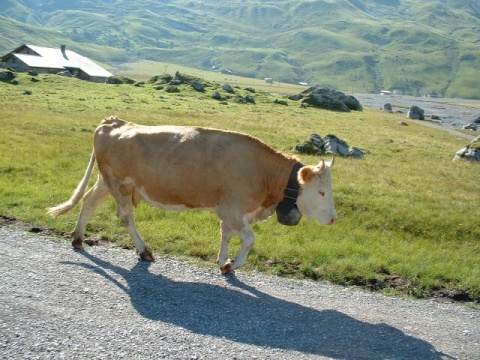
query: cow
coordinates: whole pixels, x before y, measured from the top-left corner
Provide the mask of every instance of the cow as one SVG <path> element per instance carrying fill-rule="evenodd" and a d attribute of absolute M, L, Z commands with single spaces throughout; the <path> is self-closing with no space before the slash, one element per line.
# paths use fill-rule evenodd
<path fill-rule="evenodd" d="M 335 161 L 322 161 L 317 165 L 304 165 L 296 159 L 273 149 L 254 137 L 241 133 L 210 128 L 166 125 L 158 126 L 143 126 L 111 116 L 103 120 L 94 132 L 93 150 L 85 174 L 69 200 L 47 210 L 54 218 L 69 211 L 83 199 L 83 203 L 73 234 L 72 246 L 77 249 L 83 249 L 87 221 L 97 207 L 111 194 L 116 202 L 116 214 L 128 231 L 141 258 L 148 261 L 154 261 L 154 256 L 136 229 L 134 218 L 134 209 L 142 200 L 156 207 L 169 210 L 203 209 L 214 212 L 221 221 L 221 241 L 218 260 L 222 274 L 231 273 L 245 263 L 248 253 L 254 245 L 254 236 L 250 224 L 266 219 L 277 211 L 278 221 L 286 225 L 296 225 L 303 214 L 327 225 L 334 224 L 336 217 L 332 192 L 330 169 Z M 228 259 L 228 243 L 235 233 L 241 240 L 241 249 L 235 258 Z M 85 194 L 95 163 L 99 168 L 98 180 L 90 190 Z"/>

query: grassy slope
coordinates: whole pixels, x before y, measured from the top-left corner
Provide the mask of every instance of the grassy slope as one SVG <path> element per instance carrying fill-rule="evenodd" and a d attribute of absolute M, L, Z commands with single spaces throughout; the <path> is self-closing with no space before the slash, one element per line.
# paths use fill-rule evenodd
<path fill-rule="evenodd" d="M 84 0 L 66 3 L 62 0 L 49 1 L 49 5 L 33 10 L 19 1 L 5 0 L 3 13 L 6 18 L 0 16 L 0 33 L 6 34 L 0 41 L 0 53 L 8 52 L 23 42 L 56 47 L 63 42 L 71 48 L 104 63 L 130 62 L 144 59 L 181 64 L 203 70 L 215 64 L 231 69 L 237 74 L 256 78 L 273 77 L 279 81 L 290 82 L 307 81 L 347 91 L 362 92 L 377 92 L 382 89 L 400 88 L 413 96 L 434 91 L 446 97 L 478 98 L 476 85 L 472 80 L 480 77 L 477 32 L 478 15 L 474 10 L 473 1 L 423 2 L 411 0 L 395 1 L 359 0 L 313 1 L 309 0 L 268 2 L 233 0 L 221 5 L 212 0 L 197 2 L 177 0 L 166 3 L 151 0 L 104 2 Z M 11 17 L 20 21 L 12 23 Z"/>
<path fill-rule="evenodd" d="M 247 267 L 280 273 L 291 273 L 343 283 L 355 283 L 362 279 L 384 279 L 390 274 L 399 275 L 406 291 L 419 297 L 442 288 L 463 290 L 478 298 L 480 294 L 480 270 L 478 260 L 480 254 L 478 165 L 450 162 L 454 152 L 465 145 L 465 141 L 443 132 L 411 123 L 408 127 L 399 126 L 400 116 L 367 109 L 363 112 L 343 114 L 315 109 L 301 109 L 292 101 L 288 107 L 272 105 L 274 97 L 262 92 L 255 94 L 257 105 L 240 105 L 231 100 L 227 107 L 209 98 L 219 85 L 211 84 L 200 98 L 188 89 L 177 95 L 154 90 L 151 86 L 112 85 L 96 84 L 53 76 L 41 76 L 39 82 L 33 82 L 27 75 L 20 75 L 18 86 L 0 83 L 0 98 L 2 131 L 0 135 L 0 213 L 63 232 L 72 230 L 79 208 L 55 221 L 46 216 L 44 209 L 67 199 L 83 175 L 91 149 L 92 133 L 103 117 L 116 114 L 125 119 L 145 124 L 192 124 L 236 130 L 256 136 L 277 149 L 288 153 L 294 144 L 305 141 L 311 133 L 335 134 L 353 145 L 368 150 L 365 160 L 337 159 L 334 174 L 334 190 L 339 220 L 335 226 L 324 227 L 311 220 L 303 219 L 300 225 L 292 228 L 279 225 L 274 218 L 254 226 L 257 242 L 247 261 Z M 143 204 L 135 212 L 139 229 L 155 252 L 192 256 L 213 265 L 218 250 L 219 238 L 218 219 L 208 212 L 165 212 Z M 88 226 L 89 234 L 110 239 L 131 246 L 131 241 L 115 217 L 114 203 L 110 200 L 100 207 Z M 318 159 L 308 156 L 299 156 L 305 163 L 316 163 Z M 232 253 L 239 243 L 234 241 Z M 32 95 L 23 94 L 28 89 Z"/>

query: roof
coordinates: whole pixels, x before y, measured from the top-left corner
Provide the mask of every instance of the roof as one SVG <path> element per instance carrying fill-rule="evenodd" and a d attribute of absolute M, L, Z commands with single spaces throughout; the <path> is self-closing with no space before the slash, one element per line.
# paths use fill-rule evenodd
<path fill-rule="evenodd" d="M 112 74 L 88 58 L 70 50 L 65 50 L 63 53 L 61 48 L 52 48 L 30 45 L 24 45 L 39 55 L 26 54 L 13 52 L 10 54 L 17 58 L 31 67 L 62 69 L 71 68 L 80 69 L 88 75 L 98 77 L 110 77 L 114 75 Z"/>

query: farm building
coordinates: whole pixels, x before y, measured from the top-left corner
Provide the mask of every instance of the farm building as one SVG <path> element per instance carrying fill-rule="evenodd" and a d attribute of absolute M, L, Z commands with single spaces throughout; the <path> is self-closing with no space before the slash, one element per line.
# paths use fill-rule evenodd
<path fill-rule="evenodd" d="M 54 74 L 68 70 L 75 77 L 85 80 L 96 82 L 105 82 L 112 74 L 88 58 L 81 55 L 71 50 L 67 50 L 65 44 L 58 48 L 50 48 L 24 44 L 11 52 L 1 57 L 0 61 L 4 63 L 9 67 L 17 71 L 34 71 L 41 73 Z"/>

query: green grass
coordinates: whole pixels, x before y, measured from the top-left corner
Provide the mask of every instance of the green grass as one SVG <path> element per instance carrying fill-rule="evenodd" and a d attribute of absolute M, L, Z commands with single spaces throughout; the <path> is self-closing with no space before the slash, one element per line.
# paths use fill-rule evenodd
<path fill-rule="evenodd" d="M 441 289 L 464 291 L 476 299 L 480 299 L 480 230 L 478 226 L 480 195 L 478 191 L 478 165 L 451 161 L 455 152 L 465 145 L 465 141 L 445 132 L 412 123 L 405 127 L 397 124 L 404 116 L 366 109 L 362 112 L 338 113 L 311 108 L 303 109 L 290 100 L 289 106 L 274 105 L 272 101 L 280 96 L 259 91 L 255 95 L 256 105 L 241 105 L 230 99 L 229 105 L 221 105 L 209 96 L 223 84 L 210 83 L 206 93 L 200 95 L 185 87 L 180 94 L 170 94 L 145 86 L 97 84 L 55 76 L 39 76 L 40 81 L 32 83 L 30 75 L 18 74 L 18 86 L 0 82 L 0 154 L 0 215 L 12 216 L 32 224 L 59 232 L 72 231 L 80 207 L 57 219 L 50 219 L 44 208 L 66 201 L 83 176 L 92 146 L 92 133 L 103 117 L 112 115 L 143 124 L 179 124 L 208 126 L 239 131 L 256 136 L 276 149 L 289 153 L 294 144 L 305 141 L 311 133 L 333 134 L 368 152 L 364 160 L 337 158 L 333 173 L 333 188 L 339 221 L 329 228 L 304 218 L 297 227 L 285 227 L 277 223 L 275 218 L 254 225 L 256 244 L 244 268 L 328 280 L 341 284 L 353 284 L 363 280 L 380 282 L 393 274 L 402 278 L 401 290 L 415 296 L 428 296 Z M 219 245 L 219 221 L 207 211 L 167 212 L 142 204 L 136 211 L 137 226 L 154 253 L 193 257 L 209 265 L 214 265 Z M 114 203 L 110 199 L 98 209 L 86 229 L 90 236 L 108 239 L 132 247 L 131 241 L 115 216 Z M 316 157 L 298 155 L 304 163 L 318 162 Z M 232 254 L 238 247 L 238 239 L 232 243 Z M 239 84 L 237 92 L 247 94 Z"/>

